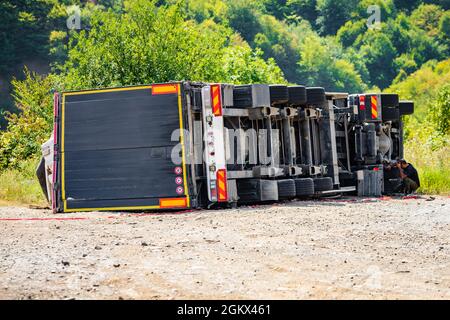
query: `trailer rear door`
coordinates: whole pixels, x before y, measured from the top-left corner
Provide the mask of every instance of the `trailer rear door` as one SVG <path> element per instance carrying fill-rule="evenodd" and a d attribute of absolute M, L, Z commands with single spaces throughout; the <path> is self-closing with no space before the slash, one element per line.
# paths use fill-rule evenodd
<path fill-rule="evenodd" d="M 94 210 L 133 210 L 171 208 L 190 208 L 183 136 L 184 123 L 183 118 L 182 94 L 183 86 L 179 83 L 155 85 L 62 93 L 60 127 L 61 136 L 59 176 L 60 187 L 59 210 L 64 212 Z M 181 154 L 180 163 L 172 160 L 172 150 L 176 145 Z M 171 136 L 176 129 L 179 132 L 173 142 Z"/>

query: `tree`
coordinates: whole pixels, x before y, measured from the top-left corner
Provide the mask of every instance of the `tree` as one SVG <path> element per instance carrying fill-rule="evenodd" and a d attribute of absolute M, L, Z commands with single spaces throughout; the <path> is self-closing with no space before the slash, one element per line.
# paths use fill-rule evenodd
<path fill-rule="evenodd" d="M 402 99 L 415 101 L 415 111 L 412 117 L 419 119 L 424 119 L 428 113 L 428 104 L 437 97 L 438 93 L 445 84 L 450 82 L 450 59 L 448 59 L 443 61 L 439 62 L 433 60 L 426 63 L 418 70 L 411 74 L 403 80 L 395 82 L 389 87 L 388 91 L 398 93 Z"/>
<path fill-rule="evenodd" d="M 254 47 L 262 49 L 262 50 L 266 59 L 271 57 L 275 59 L 285 75 L 288 81 L 295 82 L 296 78 L 296 71 L 292 64 L 293 61 L 298 61 L 299 58 L 298 43 L 295 33 L 290 32 L 289 28 L 285 23 L 275 19 L 273 16 L 267 15 L 263 15 L 259 17 L 260 33 L 256 34 L 255 38 L 253 42 Z"/>
<path fill-rule="evenodd" d="M 393 45 L 388 36 L 381 32 L 369 30 L 366 34 L 363 44 L 359 51 L 361 56 L 363 57 L 370 75 L 371 84 L 379 87 L 383 89 L 388 87 L 397 74 L 398 71 L 395 66 L 394 61 L 397 55 L 396 49 Z"/>
<path fill-rule="evenodd" d="M 418 8 L 413 11 L 411 15 L 411 19 L 415 25 L 426 32 L 429 36 L 434 37 L 438 35 L 440 31 L 439 28 L 439 23 L 442 16 L 444 12 L 441 7 L 431 4 L 421 4 Z"/>
<path fill-rule="evenodd" d="M 429 117 L 434 125 L 437 133 L 443 136 L 450 134 L 450 84 L 446 84 L 439 92 L 435 105 L 434 103 L 431 108 L 429 113 Z"/>
<path fill-rule="evenodd" d="M 45 77 L 29 72 L 26 68 L 25 73 L 25 80 L 13 80 L 14 94 L 15 104 L 21 113 L 7 113 L 8 126 L 6 131 L 0 131 L 0 170 L 10 166 L 17 167 L 24 160 L 28 159 L 39 153 L 41 144 L 48 139 L 52 127 L 53 121 L 52 97 L 51 90 L 57 85 L 58 79 L 54 76 Z"/>
<path fill-rule="evenodd" d="M 46 53 L 46 46 L 51 26 L 48 21 L 48 17 L 52 8 L 52 3 L 48 0 L 41 0 L 37 1 L 31 0 L 4 0 L 0 2 L 0 58 L 0 74 L 9 74 L 17 64 L 30 57 L 43 57 Z"/>
<path fill-rule="evenodd" d="M 244 55 L 246 66 L 240 65 L 243 69 L 260 68 L 256 75 L 266 71 L 275 72 L 277 67 L 272 61 L 266 62 L 257 55 L 253 55 L 250 49 L 236 49 L 232 51 L 226 50 L 232 40 L 232 30 L 207 19 L 200 24 L 190 20 L 186 20 L 180 3 L 176 5 L 157 6 L 155 1 L 133 0 L 125 3 L 124 14 L 98 11 L 93 14 L 91 21 L 91 29 L 89 33 L 82 31 L 75 35 L 65 68 L 67 88 L 87 88 L 162 82 L 173 80 L 220 81 L 233 78 L 239 70 L 229 67 L 229 52 Z M 253 81 L 264 80 L 261 76 Z M 281 73 L 278 68 L 276 75 Z"/>
<path fill-rule="evenodd" d="M 234 0 L 227 3 L 229 4 L 228 12 L 227 16 L 229 21 L 229 25 L 236 31 L 240 33 L 243 38 L 248 42 L 251 42 L 259 31 L 260 27 L 258 20 L 258 16 L 260 13 L 260 6 L 257 2 L 244 0 Z"/>
<path fill-rule="evenodd" d="M 321 86 L 331 91 L 362 92 L 367 88 L 362 81 L 361 77 L 353 64 L 339 56 L 340 52 L 340 48 L 327 46 L 321 42 L 321 38 L 317 36 L 308 36 L 304 41 L 300 47 L 300 53 L 301 57 L 298 63 L 300 73 L 299 78 L 302 79 L 304 84 L 311 86 Z"/>
<path fill-rule="evenodd" d="M 223 79 L 224 82 L 237 84 L 256 83 L 286 83 L 281 70 L 277 65 L 272 57 L 266 61 L 262 57 L 262 52 L 259 50 L 253 50 L 246 44 L 240 46 L 233 46 L 226 48 L 223 61 L 223 65 L 225 77 Z"/>
<path fill-rule="evenodd" d="M 446 11 L 441 17 L 440 21 L 439 22 L 439 29 L 442 34 L 447 41 L 450 37 L 450 12 L 448 11 Z"/>
<path fill-rule="evenodd" d="M 358 2 L 357 0 L 349 0 L 345 1 L 333 0 L 317 0 L 317 7 L 318 17 L 316 22 L 319 29 L 320 35 L 334 35 L 344 23 L 350 19 L 353 9 L 357 6 Z"/>
<path fill-rule="evenodd" d="M 394 0 L 395 7 L 401 10 L 405 10 L 410 12 L 414 10 L 422 1 L 420 0 Z"/>
<path fill-rule="evenodd" d="M 286 16 L 293 15 L 298 16 L 310 22 L 310 24 L 315 25 L 316 21 L 318 17 L 317 6 L 317 0 L 287 0 L 286 4 L 287 8 L 287 13 L 285 13 Z"/>
<path fill-rule="evenodd" d="M 343 46 L 348 47 L 352 46 L 356 42 L 360 42 L 364 34 L 367 29 L 366 20 L 360 20 L 354 21 L 350 20 L 345 23 L 337 32 L 337 39 Z"/>

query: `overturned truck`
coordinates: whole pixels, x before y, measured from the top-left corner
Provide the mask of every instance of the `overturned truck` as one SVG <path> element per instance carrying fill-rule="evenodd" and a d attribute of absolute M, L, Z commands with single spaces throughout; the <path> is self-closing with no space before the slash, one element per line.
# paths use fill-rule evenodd
<path fill-rule="evenodd" d="M 241 203 L 248 204 L 349 193 L 365 196 L 378 196 L 392 191 L 391 181 L 384 176 L 383 163 L 403 157 L 403 139 L 402 116 L 413 113 L 414 103 L 400 100 L 396 94 L 354 94 L 326 92 L 324 88 L 314 87 L 256 84 L 246 85 L 214 84 L 190 82 L 172 82 L 150 85 L 54 93 L 54 128 L 52 136 L 42 147 L 42 158 L 36 172 L 43 190 L 54 212 L 105 210 L 135 210 L 225 207 Z"/>

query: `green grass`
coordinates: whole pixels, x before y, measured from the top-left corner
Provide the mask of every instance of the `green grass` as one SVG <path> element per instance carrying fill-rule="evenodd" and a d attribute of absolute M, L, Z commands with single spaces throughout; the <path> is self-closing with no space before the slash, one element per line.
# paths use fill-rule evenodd
<path fill-rule="evenodd" d="M 431 194 L 437 194 L 450 195 L 450 168 L 419 168 L 418 171 L 420 176 L 421 182 L 421 186 L 419 190 L 420 193 Z"/>
<path fill-rule="evenodd" d="M 426 194 L 433 194 L 450 195 L 450 146 L 448 145 L 443 147 L 438 150 L 432 151 L 426 143 L 417 139 L 405 142 L 405 158 L 408 162 L 412 163 L 417 170 L 420 178 L 421 186 L 418 192 Z"/>
<path fill-rule="evenodd" d="M 28 160 L 23 162 L 18 169 L 10 169 L 0 172 L 0 204 L 4 205 L 15 204 L 39 205 L 40 206 L 46 205 L 46 201 L 39 184 L 35 175 L 35 171 L 37 164 L 37 160 Z"/>

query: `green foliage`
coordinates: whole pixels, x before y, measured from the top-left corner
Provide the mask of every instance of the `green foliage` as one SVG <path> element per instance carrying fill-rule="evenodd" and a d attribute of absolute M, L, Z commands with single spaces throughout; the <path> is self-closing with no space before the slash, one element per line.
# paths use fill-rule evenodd
<path fill-rule="evenodd" d="M 7 204 L 7 205 L 14 204 L 30 204 L 42 206 L 46 205 L 41 188 L 35 174 L 36 167 L 39 162 L 35 159 L 31 159 L 20 162 L 16 168 L 11 168 L 0 172 L 0 205 Z"/>
<path fill-rule="evenodd" d="M 366 20 L 359 20 L 355 21 L 351 20 L 345 23 L 337 32 L 337 37 L 338 41 L 344 45 L 344 46 L 349 47 L 355 43 L 363 41 L 361 38 L 367 29 Z"/>
<path fill-rule="evenodd" d="M 402 99 L 415 101 L 415 111 L 412 117 L 417 119 L 424 119 L 428 113 L 430 102 L 434 100 L 438 95 L 440 90 L 445 84 L 450 83 L 450 59 L 438 63 L 435 61 L 431 61 L 422 66 L 421 70 L 418 70 L 405 79 L 390 86 L 388 91 L 398 93 Z M 411 117 L 407 117 L 408 120 Z"/>
<path fill-rule="evenodd" d="M 413 10 L 418 6 L 421 1 L 422 0 L 394 0 L 395 6 L 399 9 L 409 11 L 409 12 Z"/>
<path fill-rule="evenodd" d="M 322 35 L 334 35 L 344 23 L 350 19 L 353 10 L 357 5 L 358 1 L 356 0 L 338 1 L 340 0 L 317 0 L 317 11 L 318 13 L 317 24 L 319 31 Z"/>
<path fill-rule="evenodd" d="M 6 74 L 12 71 L 15 66 L 26 59 L 33 58 L 46 55 L 47 49 L 47 37 L 53 25 L 50 20 L 51 18 L 50 14 L 53 4 L 51 0 L 1 0 L 0 5 L 0 74 Z"/>
<path fill-rule="evenodd" d="M 254 46 L 263 50 L 265 58 L 274 57 L 277 63 L 283 71 L 287 79 L 291 82 L 295 82 L 297 79 L 297 70 L 292 67 L 292 61 L 298 61 L 300 56 L 298 49 L 298 39 L 295 33 L 290 32 L 288 26 L 284 23 L 275 19 L 273 16 L 264 15 L 259 18 L 260 32 L 255 37 L 253 42 Z"/>
<path fill-rule="evenodd" d="M 318 16 L 317 7 L 317 0 L 287 0 L 286 5 L 287 9 L 284 15 L 288 17 L 291 16 L 291 19 L 298 17 L 305 19 L 314 25 L 316 21 Z"/>
<path fill-rule="evenodd" d="M 448 41 L 450 37 L 450 13 L 449 11 L 445 11 L 447 12 L 443 13 L 440 19 L 439 24 L 439 29 L 445 39 Z"/>
<path fill-rule="evenodd" d="M 246 41 L 251 42 L 254 38 L 258 32 L 260 25 L 259 27 L 258 17 L 260 13 L 260 6 L 257 2 L 244 0 L 235 0 L 228 2 L 228 19 L 230 27 L 237 31 Z"/>
<path fill-rule="evenodd" d="M 301 57 L 298 64 L 302 73 L 301 78 L 305 80 L 306 84 L 312 86 L 322 86 L 327 88 L 327 90 L 336 91 L 363 92 L 366 88 L 359 74 L 355 71 L 355 66 L 348 61 L 340 57 L 340 48 L 336 43 L 336 47 L 331 46 L 325 40 L 322 44 L 321 38 L 317 36 L 310 36 L 305 38 L 300 48 Z"/>
<path fill-rule="evenodd" d="M 394 79 L 398 80 L 415 71 L 430 59 L 440 60 L 446 57 L 448 46 L 439 27 L 439 22 L 443 13 L 441 7 L 434 5 L 422 5 L 415 9 L 410 16 L 398 10 L 390 0 L 379 0 L 377 1 L 361 1 L 354 12 L 354 18 L 341 27 L 337 33 L 337 39 L 346 47 L 353 50 L 359 50 L 359 56 L 363 61 L 369 73 L 368 79 L 362 74 L 363 79 L 370 85 L 375 85 L 382 88 L 388 87 Z M 364 10 L 370 4 L 378 4 L 381 9 L 381 17 L 382 21 L 380 30 L 374 29 L 369 29 L 365 26 L 367 15 Z"/>
<path fill-rule="evenodd" d="M 56 82 L 56 77 L 52 76 L 47 77 L 43 77 L 33 74 L 26 70 L 26 79 L 22 81 L 13 80 L 15 104 L 20 111 L 18 114 L 14 113 L 7 113 L 8 126 L 6 131 L 0 131 L 0 170 L 9 166 L 18 167 L 22 161 L 29 159 L 40 153 L 40 146 L 44 141 L 48 139 L 52 127 L 53 119 L 52 96 L 51 91 Z"/>
<path fill-rule="evenodd" d="M 438 96 L 435 102 L 430 109 L 428 118 L 435 126 L 435 132 L 440 135 L 444 136 L 446 135 L 450 135 L 450 83 L 447 83 L 439 92 Z"/>
<path fill-rule="evenodd" d="M 421 185 L 419 192 L 429 194 L 441 194 L 450 195 L 450 164 L 448 160 L 448 155 L 450 151 L 450 148 L 448 144 L 438 149 L 432 150 L 428 144 L 418 137 L 414 137 L 405 142 L 405 155 L 407 155 L 407 161 L 413 164 L 419 173 Z"/>
<path fill-rule="evenodd" d="M 91 29 L 89 33 L 83 31 L 76 35 L 73 47 L 69 50 L 69 56 L 66 67 L 68 85 L 72 88 L 117 86 L 144 83 L 161 82 L 184 79 L 209 80 L 220 78 L 220 56 L 226 37 L 213 37 L 219 33 L 211 29 L 204 29 L 192 22 L 184 20 L 176 6 L 156 8 L 155 1 L 129 1 L 123 15 L 118 15 L 111 12 L 97 12 L 92 16 Z"/>
<path fill-rule="evenodd" d="M 281 73 L 272 61 L 267 65 L 258 55 L 253 55 L 250 48 L 244 49 L 226 50 L 232 34 L 230 29 L 207 20 L 199 24 L 184 18 L 181 8 L 177 5 L 156 7 L 155 1 L 134 0 L 125 3 L 125 12 L 120 15 L 110 12 L 95 12 L 91 19 L 91 29 L 89 33 L 83 31 L 76 35 L 65 68 L 67 76 L 66 83 L 68 88 L 104 87 L 145 83 L 164 82 L 173 80 L 220 81 L 226 79 L 244 77 L 238 67 L 253 72 L 252 81 L 261 81 L 267 78 L 263 73 L 265 69 L 276 71 L 275 77 Z M 230 68 L 229 57 L 230 52 L 236 52 L 238 58 Z M 249 70 L 253 68 L 261 70 Z"/>
<path fill-rule="evenodd" d="M 410 162 L 416 166 L 421 176 L 421 192 L 450 194 L 450 162 L 448 157 L 450 149 L 450 58 L 439 63 L 429 62 L 420 69 L 402 81 L 391 86 L 388 91 L 398 93 L 402 99 L 415 101 L 415 111 L 413 116 L 404 117 L 405 133 L 406 137 L 405 148 L 405 154 Z"/>
<path fill-rule="evenodd" d="M 267 62 L 262 59 L 262 52 L 258 50 L 253 50 L 248 46 L 244 45 L 242 46 L 234 46 L 226 48 L 225 51 L 223 62 L 225 77 L 222 81 L 226 82 L 239 84 L 252 83 L 286 83 L 286 82 L 280 69 L 273 58 L 270 58 Z"/>
<path fill-rule="evenodd" d="M 425 165 L 424 167 L 419 167 L 418 171 L 419 169 L 421 180 L 421 186 L 419 192 L 427 194 L 437 194 L 450 195 L 450 168 L 446 167 L 433 167 L 431 168 Z"/>
<path fill-rule="evenodd" d="M 218 0 L 191 0 L 189 1 L 185 1 L 184 3 L 186 15 L 189 19 L 193 19 L 200 23 L 206 20 L 212 20 L 217 23 L 228 23 L 227 16 L 228 7 L 224 1 Z M 174 4 L 178 2 L 176 1 L 168 1 L 168 3 Z"/>
<path fill-rule="evenodd" d="M 388 87 L 397 74 L 394 62 L 397 52 L 395 48 L 387 35 L 373 30 L 368 30 L 364 38 L 362 46 L 360 48 L 360 55 L 364 58 L 366 66 L 370 74 L 370 83 L 379 87 L 384 88 Z"/>
<path fill-rule="evenodd" d="M 429 4 L 421 4 L 417 9 L 412 12 L 411 16 L 411 20 L 421 29 L 427 32 L 428 35 L 433 37 L 438 35 L 440 31 L 439 28 L 439 23 L 442 16 L 444 12 L 440 6 Z"/>

